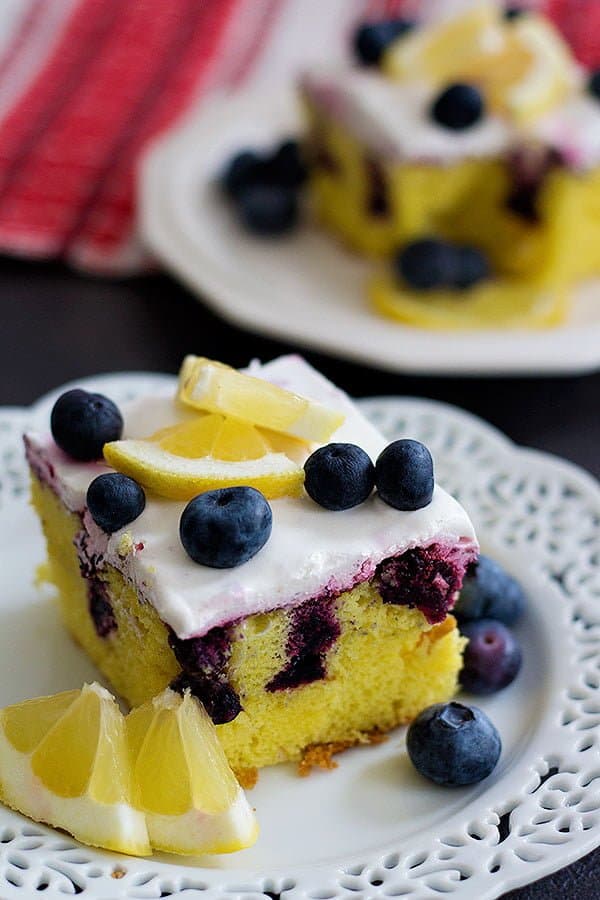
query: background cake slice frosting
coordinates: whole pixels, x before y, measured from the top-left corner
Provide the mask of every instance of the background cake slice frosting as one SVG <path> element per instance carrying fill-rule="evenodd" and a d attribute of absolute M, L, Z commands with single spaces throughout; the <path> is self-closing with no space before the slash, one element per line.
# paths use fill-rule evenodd
<path fill-rule="evenodd" d="M 375 493 L 356 508 L 335 512 L 322 508 L 307 495 L 271 498 L 272 532 L 264 547 L 243 565 L 223 569 L 197 564 L 187 555 L 179 539 L 179 522 L 185 503 L 147 493 L 144 511 L 130 524 L 110 535 L 98 527 L 85 503 L 88 486 L 99 474 L 112 471 L 104 462 L 79 462 L 67 456 L 49 435 L 30 434 L 24 439 L 32 474 L 33 502 L 41 517 L 48 545 L 47 579 L 57 586 L 65 625 L 121 695 L 137 706 L 169 685 L 192 688 L 214 720 L 229 761 L 237 770 L 300 758 L 308 746 L 332 742 L 356 743 L 375 730 L 384 730 L 411 719 L 430 703 L 450 698 L 456 689 L 463 642 L 450 611 L 467 565 L 476 558 L 477 544 L 470 521 L 461 506 L 436 484 L 430 505 L 407 513 L 389 506 Z M 284 357 L 266 365 L 252 364 L 249 373 L 342 414 L 346 418 L 330 440 L 357 444 L 375 460 L 387 443 L 346 396 L 299 357 Z M 141 398 L 123 409 L 124 438 L 143 439 L 186 418 L 172 395 Z"/>

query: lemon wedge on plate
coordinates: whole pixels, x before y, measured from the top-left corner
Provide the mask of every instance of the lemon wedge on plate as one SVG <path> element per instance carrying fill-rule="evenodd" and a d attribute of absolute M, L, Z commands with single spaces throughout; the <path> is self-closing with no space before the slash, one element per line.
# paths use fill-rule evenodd
<path fill-rule="evenodd" d="M 566 288 L 545 286 L 503 279 L 482 283 L 464 291 L 436 290 L 424 292 L 412 291 L 399 286 L 393 277 L 388 275 L 378 275 L 373 278 L 369 287 L 370 300 L 373 306 L 379 313 L 409 325 L 429 329 L 456 330 L 508 328 L 540 328 L 556 326 L 565 320 L 569 307 L 569 296 Z"/>
<path fill-rule="evenodd" d="M 133 855 L 149 855 L 152 848 L 182 854 L 223 853 L 242 849 L 254 844 L 258 831 L 255 817 L 224 755 L 213 724 L 201 704 L 187 691 L 183 697 L 169 689 L 124 717 L 111 694 L 95 682 L 76 690 L 26 701 L 0 711 L 0 801 L 33 819 L 64 829 L 83 843 Z"/>
<path fill-rule="evenodd" d="M 227 761 L 212 722 L 202 706 L 186 691 L 183 696 L 168 689 L 163 694 L 131 712 L 127 717 L 126 726 L 133 767 L 134 800 L 136 807 L 144 811 L 151 843 L 154 848 L 179 854 L 222 853 L 236 851 L 254 844 L 258 833 L 255 817 Z"/>
<path fill-rule="evenodd" d="M 189 355 L 184 359 L 179 376 L 178 399 L 184 404 L 204 411 L 216 413 L 287 435 L 308 442 L 325 443 L 342 424 L 345 418 L 343 414 L 263 380 L 243 373 L 223 364 L 206 358 Z"/>
<path fill-rule="evenodd" d="M 5 708 L 0 714 L 0 798 L 5 804 L 34 819 L 64 829 L 84 843 L 134 855 L 146 855 L 151 852 L 144 815 L 133 807 L 131 799 L 130 769 L 124 719 L 113 697 L 100 685 L 92 684 L 76 690 L 31 700 Z"/>

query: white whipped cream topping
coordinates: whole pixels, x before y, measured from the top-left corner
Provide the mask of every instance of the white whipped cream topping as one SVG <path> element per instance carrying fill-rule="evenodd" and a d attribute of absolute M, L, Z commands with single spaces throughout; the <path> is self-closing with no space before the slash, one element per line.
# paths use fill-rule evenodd
<path fill-rule="evenodd" d="M 235 569 L 215 569 L 195 564 L 187 555 L 179 540 L 179 518 L 186 504 L 149 496 L 143 514 L 123 530 L 108 536 L 95 525 L 84 504 L 89 481 L 108 468 L 101 464 L 81 464 L 69 459 L 48 436 L 27 435 L 30 459 L 69 509 L 83 514 L 93 552 L 99 552 L 134 585 L 142 597 L 155 607 L 161 619 L 181 638 L 205 634 L 209 629 L 247 615 L 298 604 L 327 590 L 336 593 L 370 577 L 381 561 L 416 546 L 426 546 L 436 542 L 465 545 L 466 550 L 477 548 L 476 538 L 468 516 L 458 503 L 437 485 L 430 505 L 415 512 L 400 512 L 382 502 L 375 494 L 355 509 L 337 512 L 325 510 L 308 497 L 272 499 L 273 525 L 270 540 L 255 557 Z M 387 442 L 344 393 L 297 356 L 282 357 L 266 365 L 250 364 L 250 373 L 346 413 L 346 420 L 331 440 L 358 443 L 374 460 Z M 145 398 L 123 409 L 126 437 L 143 437 L 181 418 L 171 397 Z"/>
<path fill-rule="evenodd" d="M 325 70 L 308 74 L 303 81 L 303 88 L 314 103 L 345 128 L 376 156 L 388 160 L 404 160 L 424 163 L 451 164 L 463 159 L 499 157 L 530 144 L 546 146 L 557 151 L 566 167 L 579 171 L 586 171 L 600 164 L 600 101 L 589 94 L 578 92 L 545 115 L 519 127 L 497 115 L 487 114 L 470 128 L 456 131 L 441 126 L 430 117 L 429 110 L 439 91 L 422 83 L 400 83 L 373 70 L 350 67 L 344 70 Z"/>
<path fill-rule="evenodd" d="M 305 77 L 303 85 L 309 97 L 374 153 L 386 159 L 441 163 L 451 163 L 461 159 L 498 156 L 510 150 L 515 136 L 508 124 L 498 116 L 487 114 L 471 127 L 463 130 L 453 130 L 442 126 L 430 117 L 429 110 L 439 91 L 422 84 L 398 82 L 370 69 L 350 68 L 343 71 L 312 73 Z"/>

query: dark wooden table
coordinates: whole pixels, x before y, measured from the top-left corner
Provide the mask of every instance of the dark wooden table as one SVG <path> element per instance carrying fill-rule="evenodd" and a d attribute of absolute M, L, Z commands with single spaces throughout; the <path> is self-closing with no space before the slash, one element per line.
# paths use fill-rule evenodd
<path fill-rule="evenodd" d="M 0 404 L 29 404 L 41 394 L 65 381 L 100 372 L 139 370 L 176 372 L 184 354 L 190 352 L 219 358 L 234 365 L 244 365 L 254 356 L 266 359 L 298 348 L 243 332 L 221 321 L 196 302 L 181 286 L 163 274 L 117 282 L 81 277 L 58 265 L 0 260 L 1 327 L 0 332 Z M 309 352 L 305 354 L 310 361 L 354 396 L 404 394 L 428 397 L 456 404 L 490 421 L 518 443 L 561 455 L 600 476 L 600 374 L 566 378 L 430 378 L 393 375 Z M 595 900 L 600 897 L 600 850 L 577 863 L 526 888 L 507 895 L 512 900 Z"/>

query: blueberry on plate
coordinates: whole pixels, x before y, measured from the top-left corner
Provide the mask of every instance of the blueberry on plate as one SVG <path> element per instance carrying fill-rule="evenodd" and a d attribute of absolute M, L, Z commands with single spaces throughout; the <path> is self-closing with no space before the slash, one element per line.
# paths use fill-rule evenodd
<path fill-rule="evenodd" d="M 380 497 L 389 505 L 397 509 L 407 511 L 419 509 L 426 506 L 431 502 L 434 486 L 433 460 L 427 447 L 416 440 L 402 439 L 389 444 L 378 457 L 375 468 L 375 484 Z"/>
<path fill-rule="evenodd" d="M 133 479 L 121 473 L 106 473 L 95 478 L 89 485 L 86 500 L 89 511 L 95 523 L 105 532 L 114 533 L 137 518 L 143 511 L 145 507 L 145 494 L 142 487 Z"/>
<path fill-rule="evenodd" d="M 473 126 L 481 119 L 485 111 L 485 104 L 481 93 L 474 85 L 461 83 L 455 83 L 446 88 L 434 101 L 431 108 L 431 117 L 439 124 L 451 130 L 463 130 Z"/>
<path fill-rule="evenodd" d="M 486 618 L 498 620 L 507 625 L 513 625 L 522 615 L 526 604 L 526 595 L 520 583 L 505 571 L 499 563 L 482 554 L 475 566 L 471 568 L 465 577 L 459 598 L 453 611 L 460 623 Z"/>
<path fill-rule="evenodd" d="M 422 775 L 440 785 L 455 786 L 475 784 L 488 776 L 496 766 L 501 752 L 501 740 L 497 730 L 484 712 L 476 707 L 470 707 L 457 702 L 434 704 L 423 711 L 410 725 L 407 735 L 407 751 L 413 765 Z"/>
<path fill-rule="evenodd" d="M 488 694 L 493 693 L 509 685 L 519 672 L 522 661 L 522 654 L 520 645 L 514 634 L 502 623 L 489 618 L 464 624 L 461 628 L 461 632 L 468 640 L 463 659 L 463 668 L 460 675 L 461 684 L 464 689 L 475 694 Z"/>
<path fill-rule="evenodd" d="M 225 193 L 234 200 L 241 190 L 260 181 L 263 177 L 264 163 L 262 157 L 252 150 L 243 150 L 236 154 L 228 163 L 221 177 L 221 185 Z"/>
<path fill-rule="evenodd" d="M 257 554 L 269 539 L 272 527 L 272 511 L 265 497 L 256 489 L 246 486 L 237 486 L 208 491 L 192 499 L 185 508 L 180 519 L 180 539 L 188 555 L 197 563 L 214 568 L 231 568 L 242 564 Z"/>
<path fill-rule="evenodd" d="M 481 250 L 477 248 L 469 246 L 461 246 L 456 248 L 456 275 L 453 287 L 461 289 L 467 289 L 482 281 L 490 278 L 491 272 L 491 268 L 489 260 L 486 254 Z"/>
<path fill-rule="evenodd" d="M 267 165 L 270 178 L 273 182 L 292 188 L 299 188 L 307 178 L 307 169 L 302 156 L 301 147 L 298 141 L 293 139 L 287 139 L 280 144 L 268 161 Z"/>
<path fill-rule="evenodd" d="M 406 245 L 397 254 L 393 263 L 397 276 L 410 287 L 419 291 L 426 291 L 454 285 L 459 276 L 458 258 L 455 248 L 446 242 L 435 238 L 421 238 Z"/>
<path fill-rule="evenodd" d="M 291 231 L 298 221 L 299 209 L 297 195 L 293 189 L 282 185 L 272 184 L 252 184 L 240 190 L 237 197 L 237 211 L 242 224 L 252 233 L 263 236 L 274 236 L 283 234 Z"/>
<path fill-rule="evenodd" d="M 109 399 L 101 394 L 89 393 L 81 389 L 72 389 L 62 394 L 55 403 L 51 413 L 50 423 L 53 437 L 57 445 L 72 458 L 82 461 L 91 461 L 102 458 L 103 444 L 120 439 L 123 427 L 123 419 L 117 406 Z"/>
<path fill-rule="evenodd" d="M 315 502 L 329 510 L 344 510 L 357 506 L 366 500 L 373 490 L 375 475 L 375 469 L 370 458 L 364 450 L 354 444 L 344 443 L 330 443 L 316 450 L 307 460 L 304 466 L 306 491 Z"/>
<path fill-rule="evenodd" d="M 415 26 L 415 21 L 401 18 L 396 18 L 375 22 L 364 23 L 356 29 L 353 40 L 354 53 L 358 61 L 364 65 L 377 65 L 387 47 L 398 38 L 411 31 Z"/>
<path fill-rule="evenodd" d="M 587 85 L 587 89 L 590 94 L 597 99 L 600 100 L 600 69 L 591 73 L 588 80 Z"/>

